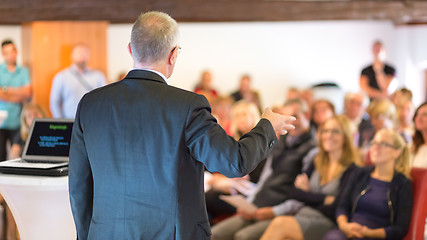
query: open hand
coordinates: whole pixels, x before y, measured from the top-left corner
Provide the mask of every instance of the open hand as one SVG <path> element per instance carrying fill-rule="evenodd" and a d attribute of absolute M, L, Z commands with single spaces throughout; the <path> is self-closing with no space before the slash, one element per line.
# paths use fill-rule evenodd
<path fill-rule="evenodd" d="M 272 125 L 276 135 L 283 135 L 287 133 L 289 131 L 295 129 L 295 127 L 291 124 L 289 123 L 296 120 L 295 117 L 291 116 L 285 116 L 277 113 L 273 113 L 271 109 L 267 107 L 262 115 L 262 118 L 269 120 Z"/>

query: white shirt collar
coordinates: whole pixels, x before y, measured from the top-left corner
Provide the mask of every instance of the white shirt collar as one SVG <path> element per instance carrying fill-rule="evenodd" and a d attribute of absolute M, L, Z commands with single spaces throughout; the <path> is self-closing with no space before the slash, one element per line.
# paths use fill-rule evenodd
<path fill-rule="evenodd" d="M 133 68 L 136 70 L 140 69 L 141 70 L 150 71 L 155 73 L 161 76 L 169 86 L 168 80 L 163 74 L 155 70 L 149 69 Z"/>

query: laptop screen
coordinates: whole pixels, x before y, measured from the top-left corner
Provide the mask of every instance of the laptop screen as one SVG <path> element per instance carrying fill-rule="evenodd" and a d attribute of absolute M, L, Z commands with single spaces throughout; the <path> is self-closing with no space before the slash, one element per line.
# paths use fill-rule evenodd
<path fill-rule="evenodd" d="M 35 119 L 30 130 L 29 135 L 24 148 L 22 159 L 29 161 L 33 160 L 42 161 L 68 161 L 73 122 L 73 119 Z"/>

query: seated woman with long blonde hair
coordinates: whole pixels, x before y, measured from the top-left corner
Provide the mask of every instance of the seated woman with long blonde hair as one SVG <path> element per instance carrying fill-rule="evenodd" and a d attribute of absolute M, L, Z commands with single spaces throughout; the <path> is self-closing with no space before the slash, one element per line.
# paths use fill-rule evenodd
<path fill-rule="evenodd" d="M 396 131 L 388 129 L 382 129 L 377 132 L 371 144 L 370 152 L 373 166 L 355 170 L 340 201 L 336 212 L 339 229 L 333 230 L 326 235 L 324 239 L 332 240 L 351 239 L 402 239 L 407 234 L 411 218 L 413 199 L 412 185 L 409 179 L 410 170 L 409 161 L 409 150 L 403 138 Z"/>
<path fill-rule="evenodd" d="M 11 147 L 9 159 L 13 159 L 16 158 L 21 157 L 24 146 L 30 130 L 30 128 L 35 118 L 44 118 L 47 116 L 43 108 L 39 105 L 35 103 L 28 103 L 24 105 L 24 106 L 21 113 L 21 123 L 20 134 L 17 138 L 13 140 L 13 143 Z"/>
<path fill-rule="evenodd" d="M 282 239 L 306 239 L 313 240 L 322 238 L 324 234 L 335 227 L 335 207 L 345 184 L 355 167 L 353 163 L 357 160 L 358 156 L 353 143 L 353 136 L 348 118 L 342 115 L 327 119 L 320 127 L 319 132 L 319 152 L 314 159 L 314 169 L 309 178 L 305 175 L 299 175 L 295 181 L 295 187 L 290 197 L 301 202 L 305 205 L 293 216 L 280 216 L 275 218 L 269 226 L 261 239 L 263 240 Z"/>

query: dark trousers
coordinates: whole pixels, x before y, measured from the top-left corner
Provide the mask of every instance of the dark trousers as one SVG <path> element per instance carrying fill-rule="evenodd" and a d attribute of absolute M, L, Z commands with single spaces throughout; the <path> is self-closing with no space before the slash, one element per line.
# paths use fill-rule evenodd
<path fill-rule="evenodd" d="M 221 192 L 216 190 L 211 189 L 205 193 L 206 204 L 207 210 L 210 220 L 211 220 L 222 215 L 228 215 L 235 214 L 236 212 L 236 208 L 224 201 L 219 198 L 220 195 L 225 195 Z"/>
<path fill-rule="evenodd" d="M 19 133 L 19 129 L 14 130 L 4 129 L 0 129 L 0 161 L 2 161 L 6 160 L 7 156 L 7 146 L 8 140 L 11 145 L 17 136 Z"/>

